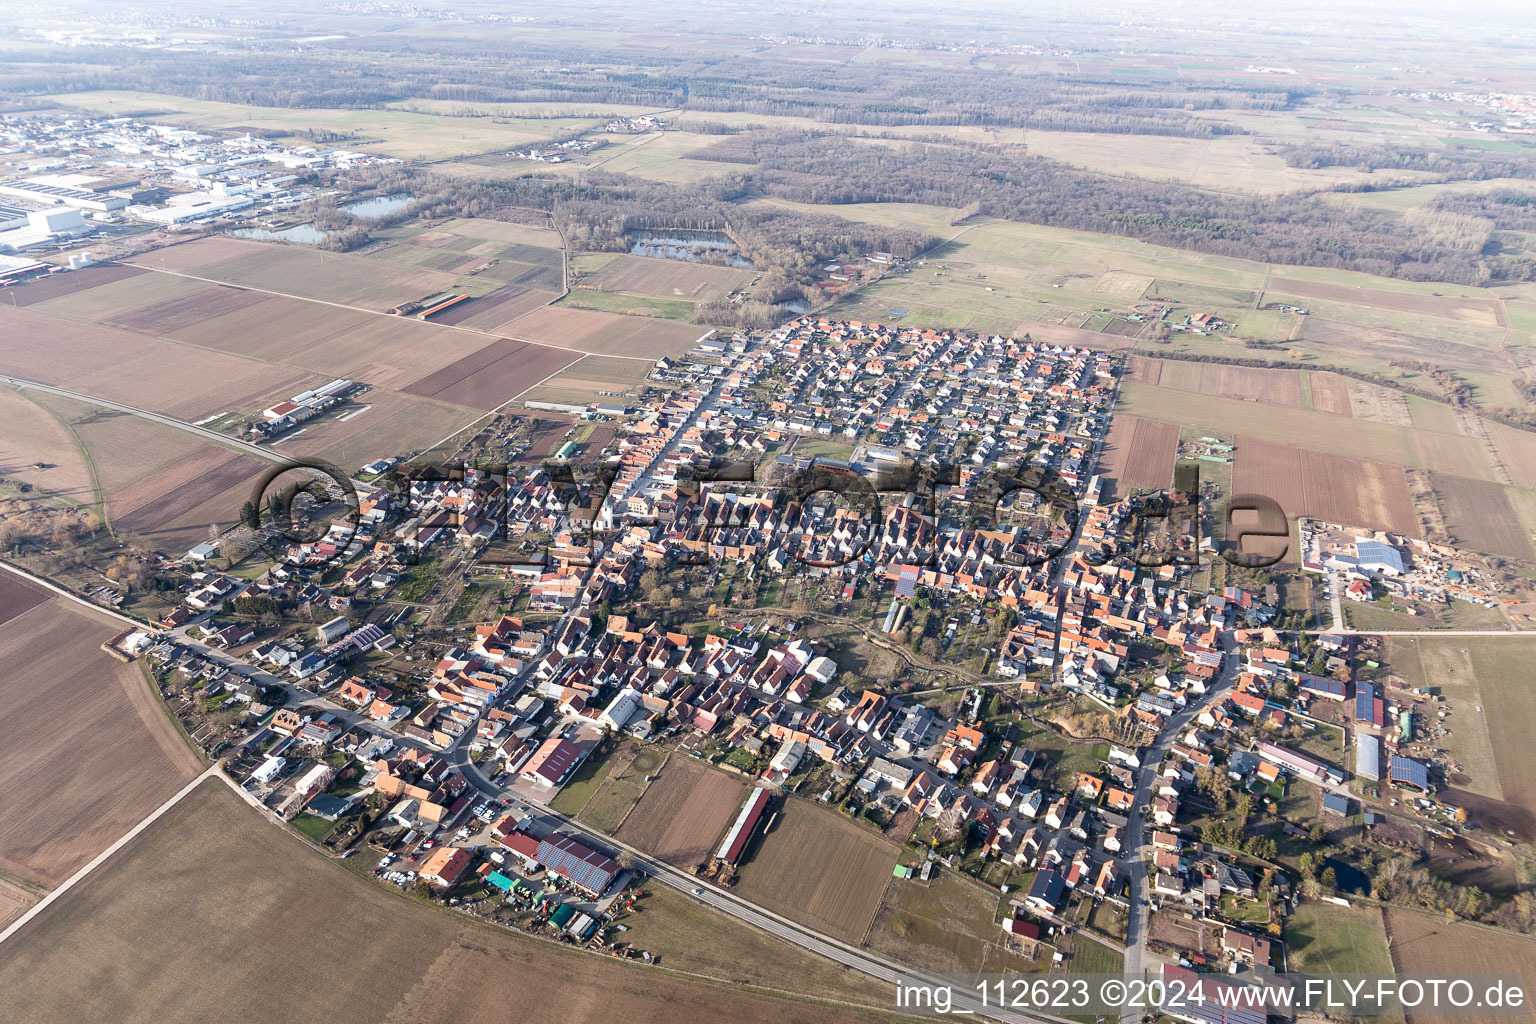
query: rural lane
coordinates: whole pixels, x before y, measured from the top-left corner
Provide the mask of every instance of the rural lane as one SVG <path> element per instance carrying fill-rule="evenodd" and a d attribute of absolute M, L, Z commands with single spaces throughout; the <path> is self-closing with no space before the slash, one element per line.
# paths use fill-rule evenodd
<path fill-rule="evenodd" d="M 35 390 L 91 404 L 143 418 L 165 426 L 199 435 L 204 438 L 271 462 L 287 465 L 293 462 L 282 454 L 216 431 L 172 417 L 94 396 L 68 390 L 22 378 L 0 374 L 0 381 L 21 389 Z"/>
<path fill-rule="evenodd" d="M 136 825 L 49 893 L 20 917 L 0 932 L 0 944 L 4 943 L 53 903 L 61 898 L 210 777 L 223 777 L 216 763 L 188 782 L 176 793 L 149 814 Z"/>

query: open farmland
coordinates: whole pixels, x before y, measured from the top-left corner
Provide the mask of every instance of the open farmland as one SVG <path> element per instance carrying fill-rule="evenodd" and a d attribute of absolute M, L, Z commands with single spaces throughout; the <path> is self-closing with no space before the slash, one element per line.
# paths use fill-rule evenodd
<path fill-rule="evenodd" d="M 570 351 L 506 339 L 500 339 L 407 385 L 403 390 L 409 393 L 489 411 L 499 407 L 577 360 L 579 355 Z"/>
<path fill-rule="evenodd" d="M 626 356 L 653 361 L 664 356 L 679 356 L 692 349 L 697 341 L 707 332 L 707 328 L 649 317 L 631 317 L 592 311 L 552 306 L 534 311 L 504 326 L 501 330 L 514 337 L 536 343 L 555 345 L 596 354 Z"/>
<path fill-rule="evenodd" d="M 699 976 L 793 992 L 805 996 L 884 1007 L 889 1005 L 890 985 L 802 949 L 764 931 L 743 926 L 720 911 L 669 886 L 654 886 L 639 904 L 643 912 L 623 919 L 630 929 L 623 938 L 657 955 L 664 966 Z"/>
<path fill-rule="evenodd" d="M 0 731 L 10 738 L 0 746 L 0 773 L 8 782 L 0 791 L 0 873 L 39 887 L 53 888 L 122 835 L 202 768 L 136 664 L 121 664 L 97 648 L 120 629 L 113 622 L 19 580 L 11 572 L 0 572 L 0 677 L 5 700 L 0 701 Z"/>
<path fill-rule="evenodd" d="M 31 888 L 0 878 L 0 929 L 3 929 L 19 918 L 31 908 L 42 895 Z"/>
<path fill-rule="evenodd" d="M 896 861 L 898 846 L 832 810 L 791 797 L 779 811 L 776 822 L 757 842 L 757 850 L 743 866 L 737 890 L 751 901 L 847 941 L 861 941 L 875 914 Z"/>
<path fill-rule="evenodd" d="M 356 407 L 305 425 L 299 430 L 274 443 L 274 450 L 286 456 L 321 458 L 349 471 L 376 458 L 422 451 L 452 435 L 480 417 L 480 411 L 466 407 L 377 388 L 357 394 L 351 401 Z"/>
<path fill-rule="evenodd" d="M 416 320 L 335 306 L 293 297 L 268 295 L 259 303 L 182 327 L 169 336 L 173 339 L 273 363 L 293 365 L 327 377 L 345 377 L 380 386 L 396 388 L 474 351 L 486 344 L 485 336 L 469 331 L 456 331 Z"/>
<path fill-rule="evenodd" d="M 143 304 L 106 317 L 101 321 L 104 325 L 148 334 L 163 335 L 227 313 L 232 313 L 261 302 L 264 297 L 262 293 L 224 285 L 208 285 L 195 288 L 171 300 Z"/>
<path fill-rule="evenodd" d="M 1392 290 L 1335 284 L 1277 276 L 1270 279 L 1270 290 L 1300 297 L 1382 309 L 1416 317 L 1427 316 L 1493 326 L 1509 326 L 1501 302 L 1495 298 L 1434 295 L 1401 290 Z"/>
<path fill-rule="evenodd" d="M 579 405 L 616 401 L 614 395 L 632 391 L 645 380 L 651 368 L 650 364 L 644 361 L 621 357 L 586 355 L 548 379 L 544 384 L 522 396 L 525 401 L 548 401 Z"/>
<path fill-rule="evenodd" d="M 1432 471 L 1431 480 L 1449 531 L 1454 543 L 1485 553 L 1528 559 L 1536 555 L 1532 548 L 1530 537 L 1511 504 L 1506 489 L 1497 483 Z"/>
<path fill-rule="evenodd" d="M 658 778 L 649 785 L 618 833 L 618 838 L 677 866 L 690 867 L 708 858 L 745 798 L 747 788 L 739 779 L 707 768 L 685 757 L 672 757 L 663 767 Z"/>
<path fill-rule="evenodd" d="M 89 456 L 104 501 L 107 520 L 114 530 L 140 536 L 154 548 L 169 554 L 178 554 L 207 537 L 209 525 L 231 525 L 264 465 L 259 460 L 183 431 L 138 417 L 50 395 L 39 395 L 39 401 L 68 421 Z"/>
<path fill-rule="evenodd" d="M 752 281 L 753 273 L 749 271 L 676 260 L 630 255 L 622 255 L 606 264 L 599 272 L 585 281 L 603 291 L 665 298 L 674 297 L 700 301 L 723 297 L 730 292 L 744 289 Z"/>
<path fill-rule="evenodd" d="M 303 371 L 95 325 L 67 321 L 25 308 L 0 307 L 0 372 L 194 421 L 228 410 L 249 407 L 274 394 L 299 391 L 316 377 Z"/>
<path fill-rule="evenodd" d="M 320 857 L 247 807 L 218 780 L 210 780 L 195 790 L 89 880 L 12 939 L 0 971 L 9 1021 L 36 1024 L 81 1016 L 132 1024 L 200 1024 L 206 1020 L 324 1024 L 345 1018 L 400 1022 L 439 1018 L 483 1024 L 505 1021 L 509 1004 L 533 1019 L 566 1019 L 601 1014 L 640 1024 L 670 1024 L 683 1004 L 702 1017 L 840 1024 L 879 1019 L 851 1008 L 818 1006 L 669 975 L 667 969 L 627 964 L 524 938 L 412 901 Z M 70 972 L 45 969 L 63 958 L 77 964 Z M 337 935 L 368 936 L 367 943 L 337 942 Z"/>
<path fill-rule="evenodd" d="M 103 263 L 66 274 L 60 274 L 39 278 L 9 287 L 5 293 L 13 306 L 26 306 L 59 298 L 78 299 L 93 289 L 118 281 L 132 278 L 147 273 L 144 269 L 121 263 Z"/>
<path fill-rule="evenodd" d="M 0 422 L 5 425 L 0 435 L 0 477 L 22 482 L 84 504 L 93 504 L 96 499 L 90 470 L 70 429 L 53 413 L 24 394 L 8 388 L 0 388 Z M 38 462 L 47 466 L 42 469 L 34 468 Z"/>
<path fill-rule="evenodd" d="M 562 236 L 553 227 L 480 218 L 456 218 L 437 225 L 433 230 L 474 240 L 537 246 L 556 249 L 563 248 Z"/>
<path fill-rule="evenodd" d="M 241 505 L 252 496 L 253 487 L 269 464 L 252 455 L 238 453 L 211 443 L 118 491 L 108 506 L 115 531 L 139 537 L 153 548 L 174 555 L 208 538 L 211 527 L 221 531 L 236 523 Z"/>
<path fill-rule="evenodd" d="M 1496 764 L 1499 787 L 1507 807 L 1503 812 L 1493 807 L 1473 808 L 1475 818 L 1488 829 L 1509 830 L 1529 841 L 1536 838 L 1536 749 L 1529 740 L 1536 725 L 1536 691 L 1529 686 L 1529 666 L 1536 662 L 1536 637 L 1481 637 L 1464 639 L 1462 645 L 1469 651 L 1479 699 L 1483 717 Z M 1437 637 L 1421 640 L 1421 650 L 1440 642 Z M 1465 721 L 1460 728 L 1471 727 Z"/>
<path fill-rule="evenodd" d="M 554 293 L 507 283 L 480 297 L 468 300 L 433 317 L 432 322 L 439 325 L 461 326 L 490 332 L 531 311 L 547 304 L 555 298 Z"/>
<path fill-rule="evenodd" d="M 1505 973 L 1536 962 L 1536 938 L 1457 921 L 1447 920 L 1445 916 L 1390 907 L 1384 912 L 1394 972 L 1401 976 L 1432 976 L 1445 973 L 1449 964 L 1458 973 Z M 1452 1016 L 1412 1013 L 1408 1014 L 1408 1024 L 1426 1024 L 1437 1021 L 1453 1021 L 1462 1024 L 1495 1024 L 1519 1018 L 1506 1015 L 1469 1013 Z"/>
<path fill-rule="evenodd" d="M 1488 457 L 1486 447 L 1479 439 L 1455 433 L 1440 433 L 1416 429 L 1414 439 L 1422 466 L 1427 469 L 1483 481 L 1496 481 L 1497 477 Z"/>
<path fill-rule="evenodd" d="M 1217 396 L 1196 394 L 1168 386 L 1169 373 L 1177 363 L 1169 360 L 1163 367 L 1162 385 L 1152 386 L 1129 380 L 1122 383 L 1116 415 L 1125 414 L 1192 427 L 1220 435 L 1239 435 L 1260 440 L 1303 447 L 1348 457 L 1415 465 L 1417 456 L 1411 429 L 1397 425 L 1361 420 L 1357 409 L 1353 419 L 1295 408 L 1257 407 L 1252 403 Z"/>
<path fill-rule="evenodd" d="M 887 886 L 865 946 L 874 952 L 920 970 L 948 973 L 1038 973 L 1049 968 L 1049 952 L 1034 961 L 1007 950 L 999 921 L 1000 897 L 996 891 L 952 870 L 940 870 L 932 883 L 913 880 L 893 880 Z"/>
<path fill-rule="evenodd" d="M 1129 355 L 1126 361 L 1126 374 L 1124 379 L 1150 385 L 1159 385 L 1164 362 L 1160 360 L 1138 355 Z"/>
<path fill-rule="evenodd" d="M 185 309 L 187 297 L 217 286 L 175 275 L 151 273 L 135 267 L 129 267 L 133 274 L 108 279 L 83 290 L 75 290 L 44 301 L 24 304 L 51 315 L 66 319 L 103 323 L 113 318 L 127 315 L 134 310 L 145 310 L 144 316 L 151 316 L 161 304 Z"/>
<path fill-rule="evenodd" d="M 1536 753 L 1529 742 L 1530 730 L 1536 727 L 1536 694 L 1528 684 L 1527 668 L 1536 656 L 1536 638 L 1527 636 L 1431 637 L 1393 638 L 1389 664 L 1411 685 L 1433 684 L 1445 696 L 1450 734 L 1443 743 L 1461 769 L 1448 774 L 1447 801 L 1467 808 L 1473 820 L 1492 833 L 1512 833 L 1528 841 L 1536 835 Z"/>
<path fill-rule="evenodd" d="M 1176 425 L 1117 415 L 1105 440 L 1099 470 L 1106 480 L 1105 499 L 1123 497 L 1137 489 L 1160 489 L 1168 487 L 1171 481 L 1178 442 L 1178 429 Z"/>
<path fill-rule="evenodd" d="M 1333 372 L 1308 372 L 1308 381 L 1311 398 L 1311 408 L 1317 412 L 1348 417 L 1352 415 L 1349 385 L 1349 379 Z"/>
<path fill-rule="evenodd" d="M 1485 419 L 1482 423 L 1489 436 L 1499 459 L 1515 486 L 1529 490 L 1536 490 L 1536 433 L 1521 430 Z"/>
<path fill-rule="evenodd" d="M 556 237 L 554 246 L 490 240 L 438 230 L 430 230 L 401 240 L 380 242 L 358 251 L 357 255 L 407 271 L 433 271 L 455 275 L 464 286 L 483 279 L 492 289 L 498 285 L 542 290 L 544 301 L 548 301 L 565 288 L 564 255 Z M 474 290 L 483 290 L 487 285 L 475 283 Z"/>
<path fill-rule="evenodd" d="M 424 269 L 389 268 L 378 261 L 347 254 L 327 253 L 316 249 L 220 236 L 176 244 L 135 258 L 135 265 L 203 280 L 384 312 L 405 301 L 448 290 L 478 295 L 493 290 L 494 282 Z"/>
<path fill-rule="evenodd" d="M 0 626 L 52 598 L 50 592 L 13 573 L 0 571 Z"/>
<path fill-rule="evenodd" d="M 1223 397 L 1299 409 L 1303 405 L 1298 372 L 1291 370 L 1255 368 L 1213 363 L 1202 364 L 1202 379 L 1200 389 L 1203 393 Z"/>
<path fill-rule="evenodd" d="M 1276 500 L 1290 517 L 1304 516 L 1347 525 L 1364 526 L 1420 537 L 1419 527 L 1402 467 L 1337 456 L 1239 436 L 1233 468 L 1233 492 L 1265 494 Z"/>

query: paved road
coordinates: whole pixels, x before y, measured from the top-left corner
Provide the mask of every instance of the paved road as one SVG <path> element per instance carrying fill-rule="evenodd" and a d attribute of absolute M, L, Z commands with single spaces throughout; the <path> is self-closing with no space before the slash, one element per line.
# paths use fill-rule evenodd
<path fill-rule="evenodd" d="M 683 892 L 724 913 L 800 947 L 894 986 L 898 981 L 942 984 L 937 978 L 901 966 L 779 916 L 691 874 L 651 858 L 639 850 L 602 833 L 596 833 L 519 790 L 515 791 L 494 784 L 475 766 L 461 746 L 453 751 L 453 762 L 481 795 L 493 799 L 504 799 L 533 806 L 543 816 L 560 823 L 563 830 L 585 836 L 598 846 L 619 849 L 633 858 L 636 866 L 645 870 L 654 880 Z M 1009 1022 L 1050 1021 L 1068 1024 L 1061 1018 L 1043 1014 L 1027 1015 L 984 1005 L 973 991 L 954 991 L 954 1007 L 971 1015 Z"/>
<path fill-rule="evenodd" d="M 38 382 L 6 375 L 0 375 L 0 381 L 22 389 L 35 390 L 91 404 L 140 417 L 165 426 L 199 435 L 207 439 L 258 457 L 266 461 L 287 465 L 293 461 L 277 452 L 207 428 L 172 417 L 94 396 L 68 390 Z"/>

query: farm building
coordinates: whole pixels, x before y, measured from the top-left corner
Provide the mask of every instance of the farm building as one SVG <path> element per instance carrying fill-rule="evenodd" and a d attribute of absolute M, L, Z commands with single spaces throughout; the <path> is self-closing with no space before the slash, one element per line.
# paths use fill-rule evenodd
<path fill-rule="evenodd" d="M 561 833 L 553 833 L 539 842 L 537 849 L 537 861 L 544 867 L 596 895 L 602 895 L 623 870 L 617 862 Z"/>
<path fill-rule="evenodd" d="M 1370 540 L 1358 540 L 1355 545 L 1355 563 L 1360 569 L 1384 575 L 1401 576 L 1406 570 L 1401 553 L 1391 545 L 1382 542 Z"/>
<path fill-rule="evenodd" d="M 322 643 L 329 643 L 338 639 L 349 631 L 351 627 L 350 622 L 343 616 L 339 616 L 316 627 L 316 635 Z"/>
<path fill-rule="evenodd" d="M 1347 696 L 1347 688 L 1345 683 L 1330 678 L 1300 673 L 1300 689 L 1304 692 L 1314 696 L 1336 701 L 1344 701 Z"/>
<path fill-rule="evenodd" d="M 1265 742 L 1261 742 L 1254 748 L 1260 757 L 1278 767 L 1317 784 L 1336 784 L 1342 781 L 1342 776 L 1338 769 L 1293 751 Z"/>
<path fill-rule="evenodd" d="M 595 895 L 602 895 L 623 870 L 616 861 L 561 833 L 554 832 L 542 839 L 537 839 L 515 828 L 500 840 L 500 846 L 515 854 L 529 867 L 541 867 L 572 882 Z"/>
<path fill-rule="evenodd" d="M 1357 684 L 1355 697 L 1356 701 L 1355 717 L 1357 721 L 1366 722 L 1381 728 L 1385 723 L 1385 704 L 1374 684 L 1362 681 Z"/>
<path fill-rule="evenodd" d="M 1375 780 L 1380 778 L 1380 740 L 1374 736 L 1356 733 L 1356 750 L 1355 773 L 1362 778 Z"/>
<path fill-rule="evenodd" d="M 1427 794 L 1432 791 L 1428 768 L 1424 765 L 1407 757 L 1393 756 L 1389 763 L 1389 781 L 1397 785 L 1415 788 Z"/>
<path fill-rule="evenodd" d="M 771 803 L 771 795 L 769 790 L 762 788 L 755 788 L 745 802 L 738 816 L 725 837 L 717 853 L 717 857 L 731 863 L 738 862 L 757 825 Z"/>

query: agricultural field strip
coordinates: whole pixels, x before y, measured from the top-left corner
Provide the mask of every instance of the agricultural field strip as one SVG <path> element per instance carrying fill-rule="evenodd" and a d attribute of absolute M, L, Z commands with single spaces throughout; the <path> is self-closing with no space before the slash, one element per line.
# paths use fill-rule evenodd
<path fill-rule="evenodd" d="M 143 418 L 164 426 L 186 431 L 273 463 L 288 465 L 291 461 L 279 453 L 206 428 L 165 415 L 26 379 L 0 374 L 0 380 L 18 388 L 37 390 Z"/>
<path fill-rule="evenodd" d="M 21 931 L 25 925 L 76 886 L 210 777 L 217 777 L 234 787 L 233 782 L 226 777 L 215 763 L 191 780 L 127 832 L 49 893 L 0 933 L 0 945 Z"/>
<path fill-rule="evenodd" d="M 698 878 L 612 836 L 592 828 L 537 801 L 528 801 L 537 805 L 544 814 L 579 835 L 583 833 L 597 841 L 628 853 L 657 880 L 688 893 L 702 887 L 701 901 L 738 919 L 877 979 L 894 983 L 903 979 L 927 980 L 937 985 L 936 979 L 799 923 L 726 890 L 713 886 L 701 886 Z M 1042 1020 L 1068 1024 L 1065 1018 L 1033 1012 L 1028 1017 L 994 1008 L 972 1010 L 977 1016 L 1022 1024 L 1037 1024 Z M 957 993 L 957 1005 L 967 1005 L 960 1001 L 961 993 Z"/>
<path fill-rule="evenodd" d="M 392 314 L 345 303 L 302 296 L 250 285 L 237 285 L 242 288 L 278 297 L 321 304 L 377 317 L 396 319 Z M 228 285 L 228 282 L 178 271 L 165 270 L 150 265 L 143 268 L 156 273 L 166 274 L 217 285 Z M 428 320 L 423 322 L 444 329 L 464 331 L 485 337 L 498 338 L 503 336 L 463 325 L 440 323 Z M 585 351 L 568 346 L 541 341 L 532 343 L 587 355 Z M 625 358 L 652 364 L 656 361 L 643 357 L 615 355 L 614 358 Z"/>

